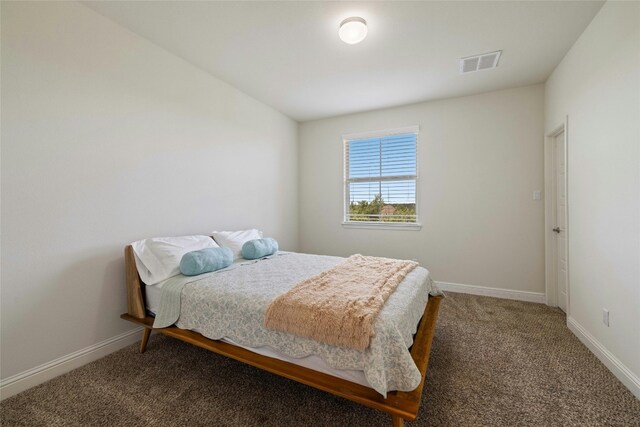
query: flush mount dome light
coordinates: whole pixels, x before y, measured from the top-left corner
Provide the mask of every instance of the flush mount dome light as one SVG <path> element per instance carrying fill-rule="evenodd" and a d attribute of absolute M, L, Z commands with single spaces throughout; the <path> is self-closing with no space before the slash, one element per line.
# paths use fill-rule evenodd
<path fill-rule="evenodd" d="M 339 36 L 342 41 L 348 44 L 356 44 L 362 41 L 366 37 L 367 33 L 367 26 L 366 22 L 363 18 L 359 17 L 351 17 L 342 21 L 340 25 L 339 32 Z"/>

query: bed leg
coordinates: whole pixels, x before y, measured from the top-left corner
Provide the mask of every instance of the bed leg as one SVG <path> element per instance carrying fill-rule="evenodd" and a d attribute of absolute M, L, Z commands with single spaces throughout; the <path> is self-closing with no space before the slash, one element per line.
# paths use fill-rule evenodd
<path fill-rule="evenodd" d="M 146 328 L 145 326 L 142 339 L 140 345 L 140 353 L 144 353 L 151 334 L 151 328 Z"/>
<path fill-rule="evenodd" d="M 392 426 L 395 427 L 404 427 L 404 419 L 401 417 L 397 415 L 392 415 Z"/>

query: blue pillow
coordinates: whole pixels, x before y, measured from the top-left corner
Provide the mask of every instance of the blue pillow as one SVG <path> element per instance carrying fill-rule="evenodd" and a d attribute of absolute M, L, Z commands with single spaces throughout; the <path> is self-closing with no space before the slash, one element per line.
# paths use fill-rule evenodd
<path fill-rule="evenodd" d="M 182 258 L 180 262 L 180 270 L 183 275 L 192 276 L 214 271 L 227 267 L 233 263 L 234 257 L 232 250 L 226 247 L 218 247 L 214 248 L 207 248 L 186 253 Z"/>
<path fill-rule="evenodd" d="M 278 243 L 275 239 L 271 238 L 264 238 L 262 239 L 258 239 L 250 240 L 244 243 L 242 247 L 241 253 L 243 258 L 250 260 L 261 258 L 267 256 L 274 254 L 278 251 Z"/>

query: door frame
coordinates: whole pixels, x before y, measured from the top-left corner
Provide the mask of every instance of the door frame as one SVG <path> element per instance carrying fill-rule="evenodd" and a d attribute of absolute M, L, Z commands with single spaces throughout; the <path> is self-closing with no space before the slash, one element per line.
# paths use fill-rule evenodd
<path fill-rule="evenodd" d="M 556 265 L 554 256 L 556 248 L 556 235 L 552 230 L 555 226 L 555 221 L 556 199 L 555 195 L 556 183 L 556 176 L 554 168 L 554 149 L 553 144 L 556 136 L 564 131 L 565 164 L 566 214 L 566 228 L 565 232 L 567 256 L 567 291 L 566 310 L 567 318 L 570 314 L 570 277 L 569 252 L 570 248 L 569 241 L 569 197 L 568 174 L 569 169 L 568 152 L 568 116 L 566 116 L 564 121 L 545 136 L 544 151 L 545 208 L 545 300 L 547 305 L 554 307 L 558 307 Z"/>

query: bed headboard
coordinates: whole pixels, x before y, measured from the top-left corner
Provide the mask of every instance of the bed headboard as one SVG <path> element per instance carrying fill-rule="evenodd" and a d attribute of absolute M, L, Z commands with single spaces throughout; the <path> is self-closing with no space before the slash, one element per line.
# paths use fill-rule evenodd
<path fill-rule="evenodd" d="M 142 319 L 146 317 L 144 286 L 144 284 L 141 280 L 137 270 L 133 249 L 131 245 L 127 245 L 125 248 L 125 260 L 126 280 L 128 309 L 128 314 L 133 317 Z"/>

